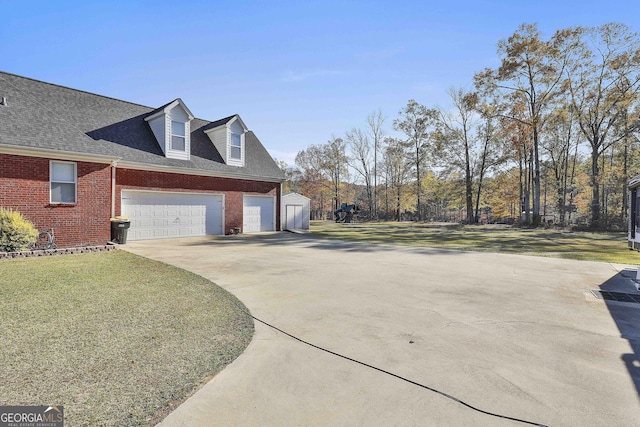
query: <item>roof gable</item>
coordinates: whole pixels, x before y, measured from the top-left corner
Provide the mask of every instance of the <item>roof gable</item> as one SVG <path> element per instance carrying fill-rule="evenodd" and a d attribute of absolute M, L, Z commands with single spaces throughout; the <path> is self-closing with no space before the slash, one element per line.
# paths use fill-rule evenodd
<path fill-rule="evenodd" d="M 291 192 L 282 196 L 283 200 L 285 198 L 303 198 L 308 200 L 312 200 L 310 198 L 299 193 L 295 192 Z"/>
<path fill-rule="evenodd" d="M 184 102 L 179 98 L 174 100 L 150 112 L 145 119 L 147 122 L 164 114 L 168 114 L 176 107 L 180 107 L 184 111 L 190 121 L 195 118 Z"/>

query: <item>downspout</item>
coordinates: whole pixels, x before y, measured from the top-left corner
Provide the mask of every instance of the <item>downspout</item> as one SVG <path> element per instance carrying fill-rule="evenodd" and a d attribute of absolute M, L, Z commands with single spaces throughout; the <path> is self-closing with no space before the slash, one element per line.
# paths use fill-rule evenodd
<path fill-rule="evenodd" d="M 111 162 L 111 218 L 115 217 L 116 199 L 116 172 L 117 164 L 118 160 L 115 160 Z"/>

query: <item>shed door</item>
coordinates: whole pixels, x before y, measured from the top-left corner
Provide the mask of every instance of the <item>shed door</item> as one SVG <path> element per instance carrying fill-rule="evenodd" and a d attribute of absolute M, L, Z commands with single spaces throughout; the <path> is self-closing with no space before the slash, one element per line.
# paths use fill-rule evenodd
<path fill-rule="evenodd" d="M 244 195 L 243 212 L 243 233 L 250 233 L 264 231 L 275 231 L 275 196 L 250 196 Z"/>
<path fill-rule="evenodd" d="M 303 207 L 300 205 L 286 205 L 286 225 L 288 230 L 301 229 L 303 228 Z"/>
<path fill-rule="evenodd" d="M 127 238 L 131 240 L 139 240 L 223 234 L 223 195 L 196 193 L 182 193 L 154 191 L 124 191 L 122 193 L 122 215 L 129 217 L 131 224 Z"/>

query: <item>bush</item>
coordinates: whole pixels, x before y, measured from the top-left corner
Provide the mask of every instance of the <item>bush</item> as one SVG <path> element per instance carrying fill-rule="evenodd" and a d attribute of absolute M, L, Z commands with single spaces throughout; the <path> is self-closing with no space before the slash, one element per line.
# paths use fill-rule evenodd
<path fill-rule="evenodd" d="M 25 250 L 35 243 L 38 235 L 38 231 L 32 223 L 21 215 L 19 212 L 0 207 L 0 252 L 12 252 Z"/>

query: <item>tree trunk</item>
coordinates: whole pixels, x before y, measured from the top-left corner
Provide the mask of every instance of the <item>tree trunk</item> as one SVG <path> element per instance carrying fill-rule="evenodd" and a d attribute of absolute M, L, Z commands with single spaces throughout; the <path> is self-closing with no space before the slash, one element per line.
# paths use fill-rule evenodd
<path fill-rule="evenodd" d="M 622 181 L 623 179 L 622 197 L 621 223 L 624 223 L 625 218 L 627 218 L 629 205 L 628 204 L 628 199 L 627 195 L 628 189 L 628 179 L 629 181 L 628 172 L 628 142 L 627 133 L 628 131 L 625 126 L 624 148 L 623 157 L 623 168 Z"/>
<path fill-rule="evenodd" d="M 385 181 L 385 214 L 388 221 L 389 215 L 389 193 L 388 195 L 389 189 L 388 184 L 386 178 Z"/>
<path fill-rule="evenodd" d="M 524 172 L 523 161 L 522 156 L 519 156 L 519 201 L 520 203 L 518 217 L 518 221 L 521 222 L 522 220 L 522 213 L 524 210 Z"/>
<path fill-rule="evenodd" d="M 599 182 L 599 167 L 598 163 L 599 157 L 598 148 L 597 150 L 597 143 L 594 148 L 592 148 L 591 158 L 592 162 L 591 172 L 592 197 L 591 208 L 591 228 L 598 228 L 600 225 L 600 190 L 598 180 Z"/>
<path fill-rule="evenodd" d="M 566 224 L 566 199 L 568 179 L 570 155 L 569 151 L 570 147 L 571 134 L 570 132 L 567 138 L 566 149 L 563 154 L 564 156 L 564 165 L 562 179 L 562 183 L 558 191 L 559 203 L 561 203 L 560 216 L 560 224 L 563 228 Z M 568 207 L 571 209 L 571 206 Z"/>
<path fill-rule="evenodd" d="M 400 222 L 400 218 L 401 202 L 401 191 L 399 185 L 397 188 L 397 195 L 396 214 L 397 222 Z"/>
<path fill-rule="evenodd" d="M 570 209 L 568 215 L 567 224 L 571 223 L 572 207 L 574 199 L 574 190 L 575 180 L 574 182 L 575 176 L 575 172 L 577 160 L 578 144 L 575 144 L 575 150 L 574 155 L 572 161 L 572 167 L 570 179 L 570 183 L 571 191 L 569 201 L 569 205 Z"/>
<path fill-rule="evenodd" d="M 533 189 L 533 226 L 537 228 L 540 224 L 540 204 L 541 190 L 539 150 L 538 133 L 537 125 L 534 125 L 533 132 L 533 152 L 534 156 Z"/>
<path fill-rule="evenodd" d="M 372 211 L 372 219 L 378 219 L 378 214 L 377 209 L 378 211 L 377 180 L 377 136 L 374 140 L 374 162 L 373 181 L 374 179 L 373 188 L 373 206 L 371 207 Z"/>
<path fill-rule="evenodd" d="M 486 159 L 488 154 L 489 140 L 487 137 L 484 144 L 483 151 L 480 168 L 478 180 L 477 192 L 476 196 L 475 213 L 474 219 L 475 223 L 479 223 L 479 204 L 481 193 L 486 163 Z"/>
<path fill-rule="evenodd" d="M 566 191 L 564 186 L 563 185 L 559 185 L 557 189 L 557 200 L 556 202 L 558 207 L 559 217 L 559 224 L 560 226 L 564 226 L 565 218 L 565 193 Z"/>
<path fill-rule="evenodd" d="M 417 188 L 417 209 L 418 221 L 420 222 L 422 221 L 421 202 L 421 188 L 422 190 L 420 170 L 421 163 L 419 159 L 419 148 L 416 144 L 416 166 Z"/>
<path fill-rule="evenodd" d="M 469 149 L 467 141 L 465 139 L 465 182 L 466 204 L 466 217 L 467 223 L 471 224 L 476 222 L 473 211 L 472 177 L 471 175 L 470 162 Z"/>

